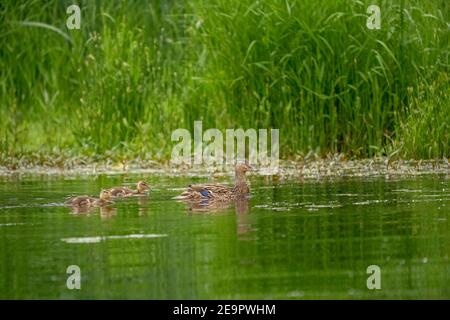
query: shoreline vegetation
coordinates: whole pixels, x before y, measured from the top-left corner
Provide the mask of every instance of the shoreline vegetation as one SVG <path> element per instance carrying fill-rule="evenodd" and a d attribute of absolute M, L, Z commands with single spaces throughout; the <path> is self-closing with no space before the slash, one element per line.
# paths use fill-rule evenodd
<path fill-rule="evenodd" d="M 365 159 L 347 159 L 343 154 L 338 154 L 321 159 L 317 154 L 310 153 L 305 158 L 296 160 L 280 160 L 279 166 L 277 170 L 261 167 L 255 167 L 254 174 L 276 180 L 283 179 L 318 180 L 366 177 L 384 177 L 388 179 L 395 177 L 402 178 L 424 175 L 443 175 L 450 179 L 450 163 L 448 159 L 422 160 L 413 160 L 391 159 L 387 157 L 376 157 Z M 234 165 L 205 166 L 201 165 L 176 165 L 148 160 L 137 159 L 125 162 L 114 162 L 107 160 L 93 162 L 86 159 L 78 159 L 78 161 L 60 162 L 44 162 L 40 164 L 33 164 L 29 163 L 13 169 L 0 165 L 0 177 L 29 176 L 42 175 L 46 176 L 61 175 L 71 176 L 75 175 L 126 174 L 145 174 L 171 176 L 202 176 L 217 177 L 226 176 L 234 171 Z"/>
<path fill-rule="evenodd" d="M 193 132 L 194 121 L 201 120 L 205 129 L 280 129 L 280 158 L 300 163 L 313 154 L 317 163 L 326 162 L 337 154 L 360 163 L 407 163 L 439 163 L 439 168 L 446 168 L 450 154 L 450 2 L 446 0 L 427 1 L 411 0 L 384 1 L 380 3 L 382 21 L 380 31 L 366 28 L 367 8 L 373 1 L 314 0 L 308 1 L 242 0 L 174 1 L 81 1 L 81 30 L 67 30 L 67 8 L 73 1 L 2 1 L 0 7 L 0 172 L 41 168 L 70 170 L 74 168 L 113 167 L 134 163 L 137 167 L 162 167 L 169 162 L 172 148 L 171 133 L 180 127 Z"/>

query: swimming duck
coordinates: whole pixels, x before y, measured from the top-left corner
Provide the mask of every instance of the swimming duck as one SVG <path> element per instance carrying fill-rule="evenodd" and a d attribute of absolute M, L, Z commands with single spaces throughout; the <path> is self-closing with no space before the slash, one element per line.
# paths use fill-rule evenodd
<path fill-rule="evenodd" d="M 86 196 L 81 196 L 75 197 L 68 199 L 65 203 L 66 206 L 77 207 L 83 207 L 104 206 L 112 203 L 112 202 L 108 200 L 112 197 L 110 192 L 106 190 L 101 190 L 99 198 L 92 197 Z"/>
<path fill-rule="evenodd" d="M 223 201 L 230 201 L 248 196 L 250 190 L 245 177 L 246 171 L 253 169 L 246 163 L 241 163 L 236 165 L 235 170 L 235 183 L 234 187 L 231 187 L 219 184 L 203 184 L 189 185 L 188 189 L 173 199 L 182 200 L 188 200 L 195 201 L 199 200 L 204 201 L 212 200 Z"/>
<path fill-rule="evenodd" d="M 141 195 L 145 194 L 146 191 L 150 189 L 150 187 L 147 183 L 143 181 L 139 181 L 137 184 L 137 189 L 135 190 L 130 189 L 126 187 L 115 187 L 107 190 L 111 195 L 113 197 L 127 197 L 137 195 Z"/>

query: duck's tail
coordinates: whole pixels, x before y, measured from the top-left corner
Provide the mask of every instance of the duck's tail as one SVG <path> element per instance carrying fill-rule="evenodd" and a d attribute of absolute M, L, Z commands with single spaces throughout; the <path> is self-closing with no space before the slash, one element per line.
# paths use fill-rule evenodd
<path fill-rule="evenodd" d="M 185 195 L 181 195 L 174 197 L 171 199 L 178 200 L 185 200 L 189 199 L 189 196 Z"/>

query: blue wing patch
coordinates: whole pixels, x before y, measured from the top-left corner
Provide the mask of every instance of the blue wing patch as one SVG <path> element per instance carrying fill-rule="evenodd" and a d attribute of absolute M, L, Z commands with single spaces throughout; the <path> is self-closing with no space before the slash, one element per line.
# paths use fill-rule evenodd
<path fill-rule="evenodd" d="M 210 195 L 209 191 L 207 190 L 204 190 L 200 191 L 200 192 L 203 197 L 209 197 Z"/>

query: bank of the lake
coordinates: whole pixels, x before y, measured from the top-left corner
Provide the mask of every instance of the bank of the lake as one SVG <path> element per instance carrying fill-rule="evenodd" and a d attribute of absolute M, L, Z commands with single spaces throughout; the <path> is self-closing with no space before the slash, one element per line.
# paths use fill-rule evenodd
<path fill-rule="evenodd" d="M 282 179 L 292 177 L 303 179 L 330 179 L 344 177 L 397 177 L 409 177 L 440 174 L 446 175 L 450 174 L 450 163 L 447 158 L 431 160 L 415 160 L 393 159 L 385 157 L 376 157 L 368 159 L 348 159 L 342 155 L 335 155 L 322 159 L 311 153 L 308 157 L 296 160 L 279 160 L 278 165 L 274 167 L 254 165 L 253 175 L 268 176 L 275 176 Z M 169 162 L 158 162 L 151 160 L 137 159 L 126 161 L 117 161 L 107 160 L 95 161 L 91 159 L 82 159 L 78 158 L 59 162 L 53 159 L 24 162 L 19 166 L 4 165 L 0 167 L 0 176 L 55 175 L 84 175 L 89 176 L 101 174 L 149 174 L 161 176 L 224 176 L 233 172 L 233 165 L 215 165 L 207 166 L 203 164 L 199 165 L 175 165 Z"/>

